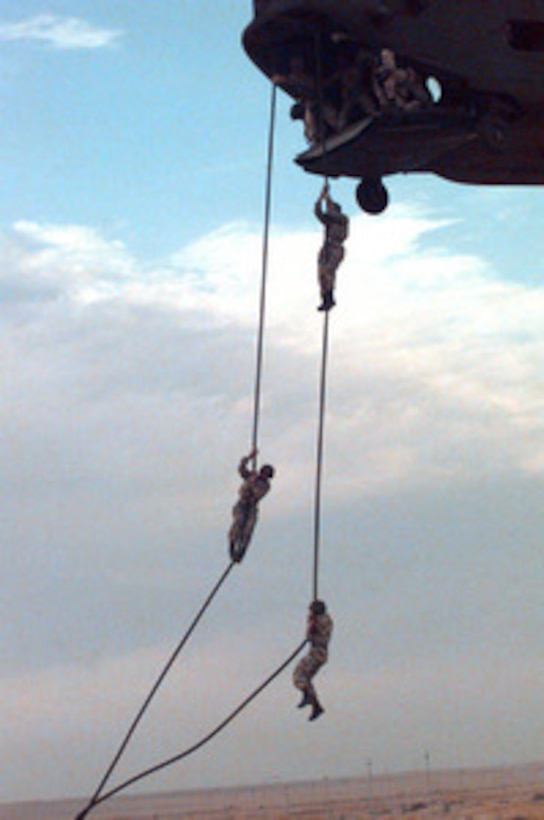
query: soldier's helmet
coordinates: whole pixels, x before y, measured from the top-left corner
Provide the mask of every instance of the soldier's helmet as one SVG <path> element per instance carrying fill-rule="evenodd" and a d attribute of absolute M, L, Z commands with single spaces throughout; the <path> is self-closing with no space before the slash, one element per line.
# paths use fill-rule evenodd
<path fill-rule="evenodd" d="M 322 600 L 316 599 L 311 603 L 310 608 L 311 612 L 316 615 L 323 615 L 326 611 L 326 605 Z"/>
<path fill-rule="evenodd" d="M 270 465 L 267 464 L 262 466 L 259 472 L 260 472 L 261 477 L 268 479 L 274 478 L 273 477 L 275 472 L 274 468 Z"/>

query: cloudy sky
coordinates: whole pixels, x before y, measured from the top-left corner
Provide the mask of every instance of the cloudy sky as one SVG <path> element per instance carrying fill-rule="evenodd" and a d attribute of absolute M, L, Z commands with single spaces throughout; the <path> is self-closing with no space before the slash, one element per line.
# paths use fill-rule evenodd
<path fill-rule="evenodd" d="M 1 194 L 0 198 L 1 536 L 0 801 L 91 794 L 159 671 L 227 563 L 226 532 L 238 485 L 236 465 L 250 443 L 269 89 L 240 48 L 240 33 L 251 17 L 250 0 L 93 0 L 3 0 L 0 4 Z M 207 749 L 143 785 L 145 791 L 363 773 L 370 758 L 376 772 L 422 767 L 426 749 L 434 767 L 498 764 L 543 758 L 542 525 L 544 502 L 544 317 L 542 199 L 539 189 L 477 189 L 426 177 L 391 180 L 392 207 L 379 219 L 359 214 L 349 181 L 333 188 L 351 217 L 351 233 L 331 325 L 320 587 L 336 621 L 330 662 L 318 681 L 327 714 L 309 726 L 287 673 Z M 310 594 L 317 396 L 321 333 L 314 274 L 321 233 L 311 214 L 320 180 L 304 175 L 291 161 L 305 143 L 284 97 L 279 101 L 260 453 L 278 469 L 273 491 L 263 504 L 259 527 L 245 561 L 233 573 L 148 713 L 118 772 L 120 778 L 179 752 L 211 730 L 301 641 Z"/>

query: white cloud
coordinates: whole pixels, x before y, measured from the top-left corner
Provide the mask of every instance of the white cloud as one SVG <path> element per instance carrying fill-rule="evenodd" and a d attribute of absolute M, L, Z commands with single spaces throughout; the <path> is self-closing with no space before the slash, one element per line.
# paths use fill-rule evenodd
<path fill-rule="evenodd" d="M 202 238 L 161 264 L 143 266 L 125 244 L 84 226 L 18 222 L 1 243 L 0 285 L 3 307 L 0 348 L 3 400 L 0 408 L 3 547 L 0 567 L 11 582 L 0 606 L 5 635 L 5 676 L 0 688 L 9 718 L 23 710 L 13 762 L 13 789 L 18 795 L 85 787 L 90 758 L 96 770 L 116 741 L 111 716 L 121 703 L 117 682 L 153 673 L 164 653 L 164 640 L 195 611 L 217 564 L 226 559 L 225 531 L 237 487 L 236 464 L 249 439 L 260 266 L 260 236 L 251 226 L 236 223 Z M 523 648 L 521 675 L 540 637 L 539 592 L 535 554 L 544 456 L 542 385 L 544 290 L 500 281 L 483 261 L 440 246 L 440 225 L 424 216 L 393 208 L 382 220 L 354 219 L 345 263 L 339 272 L 338 306 L 332 314 L 324 493 L 324 579 L 339 615 L 333 663 L 322 680 L 333 710 L 342 700 L 342 685 L 352 697 L 365 693 L 392 746 L 401 747 L 387 712 L 396 680 L 393 658 L 406 664 L 405 690 L 419 722 L 450 719 L 436 699 L 424 707 L 439 646 L 443 665 L 477 661 L 478 647 L 485 644 L 488 669 L 503 649 L 505 632 Z M 235 601 L 214 611 L 194 654 L 186 700 L 206 710 L 198 688 L 216 680 L 209 658 L 245 685 L 253 680 L 242 659 L 280 647 L 303 627 L 304 611 L 293 629 L 293 614 L 306 590 L 308 528 L 311 514 L 321 316 L 316 310 L 315 260 L 321 234 L 275 228 L 271 245 L 262 422 L 262 455 L 279 468 L 273 491 L 264 503 L 254 550 L 234 580 Z M 348 767 L 366 718 L 348 706 L 320 730 Z M 57 763 L 69 740 L 81 756 L 81 718 L 95 712 L 99 742 L 64 783 Z M 28 785 L 15 764 L 41 756 L 47 743 L 54 786 Z M 172 690 L 150 736 L 159 756 L 164 738 L 179 743 L 171 718 L 178 693 Z M 293 708 L 289 682 L 270 700 L 264 726 L 276 730 L 276 714 Z M 220 745 L 206 761 L 199 782 L 223 782 L 224 760 Z M 292 726 L 290 711 L 277 736 L 288 737 L 293 759 L 308 736 Z M 233 731 L 240 750 L 250 749 L 255 724 L 251 720 Z M 514 671 L 502 681 L 501 702 L 521 684 Z M 335 727 L 343 722 L 354 741 L 342 752 Z M 251 778 L 252 755 L 245 755 L 239 776 Z M 477 713 L 477 697 L 463 697 L 469 717 Z M 419 726 L 408 717 L 404 727 L 411 744 Z M 491 573 L 497 594 L 484 586 Z M 273 762 L 274 747 L 262 754 Z"/>
<path fill-rule="evenodd" d="M 126 248 L 117 240 L 108 241 L 92 229 L 81 226 L 71 225 L 66 226 L 42 225 L 26 221 L 20 221 L 14 224 L 11 234 L 5 241 L 5 252 L 10 263 L 18 268 L 16 280 L 28 283 L 32 282 L 40 290 L 42 285 L 49 285 L 78 303 L 92 302 L 115 297 L 119 290 L 117 283 L 134 277 L 136 267 Z"/>
<path fill-rule="evenodd" d="M 421 241 L 441 226 L 424 217 L 393 209 L 383 221 L 355 217 L 347 257 L 338 277 L 338 303 L 331 322 L 329 425 L 331 491 L 340 498 L 362 490 L 383 491 L 383 487 L 462 475 L 468 468 L 482 474 L 514 468 L 538 473 L 544 468 L 544 421 L 541 387 L 544 346 L 540 331 L 544 290 L 498 281 L 480 259 L 449 253 L 438 245 L 421 249 Z M 127 387 L 156 395 L 169 386 L 192 397 L 182 413 L 186 429 L 210 413 L 228 417 L 229 406 L 249 416 L 254 349 L 247 347 L 256 330 L 260 268 L 260 236 L 246 224 L 231 225 L 197 241 L 159 267 L 143 270 L 120 241 L 106 239 L 90 228 L 17 223 L 6 246 L 6 263 L 0 286 L 13 297 L 19 287 L 21 300 L 44 289 L 55 298 L 40 328 L 53 357 L 61 336 L 74 335 L 63 353 L 70 375 L 88 368 L 88 385 L 118 386 L 117 406 Z M 274 437 L 276 458 L 309 468 L 322 317 L 316 311 L 315 255 L 320 234 L 282 230 L 273 235 L 270 253 L 264 397 L 264 432 Z M 246 385 L 244 396 L 229 387 L 229 360 L 237 367 L 243 355 L 245 374 L 237 370 L 236 383 Z M 37 316 L 32 298 L 27 311 L 18 311 L 18 319 Z M 123 360 L 109 356 L 109 350 L 123 351 Z M 300 479 L 296 467 L 287 482 Z M 361 478 L 361 463 L 370 468 Z"/>
<path fill-rule="evenodd" d="M 110 46 L 118 42 L 122 34 L 120 31 L 96 27 L 82 19 L 71 17 L 63 17 L 50 14 L 42 14 L 14 23 L 0 22 L 0 40 L 7 41 L 40 41 L 48 44 L 57 49 L 69 50 L 86 49 L 95 49 Z"/>

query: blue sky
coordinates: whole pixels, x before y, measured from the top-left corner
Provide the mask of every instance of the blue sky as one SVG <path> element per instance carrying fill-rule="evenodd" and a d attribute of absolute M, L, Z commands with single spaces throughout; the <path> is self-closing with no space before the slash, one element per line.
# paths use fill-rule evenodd
<path fill-rule="evenodd" d="M 0 229 L 1 478 L 2 666 L 0 673 L 0 801 L 90 793 L 161 667 L 227 561 L 225 534 L 237 488 L 236 466 L 249 441 L 260 262 L 269 88 L 239 46 L 252 6 L 247 0 L 48 2 L 0 3 L 0 97 L 2 101 Z M 287 675 L 209 748 L 144 788 L 183 788 L 362 773 L 370 757 L 377 771 L 422 767 L 426 749 L 436 766 L 486 765 L 542 758 L 541 514 L 544 500 L 542 197 L 541 189 L 479 189 L 411 175 L 390 181 L 392 207 L 377 220 L 358 213 L 351 182 L 339 181 L 333 189 L 351 217 L 351 233 L 332 320 L 323 511 L 322 591 L 337 622 L 330 662 L 318 681 L 328 714 L 311 727 L 294 707 L 297 698 Z M 316 305 L 315 260 L 321 237 L 311 211 L 321 184 L 292 164 L 304 141 L 283 97 L 278 109 L 261 451 L 278 469 L 250 552 L 166 683 L 120 769 L 123 775 L 176 753 L 211 729 L 292 650 L 302 636 L 309 594 L 317 376 L 321 324 Z"/>

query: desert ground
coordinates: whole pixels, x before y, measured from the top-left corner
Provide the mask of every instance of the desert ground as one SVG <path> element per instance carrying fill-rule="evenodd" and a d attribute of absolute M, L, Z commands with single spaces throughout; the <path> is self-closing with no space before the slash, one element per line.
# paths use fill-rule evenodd
<path fill-rule="evenodd" d="M 301 820 L 365 820 L 369 818 L 402 818 L 412 820 L 447 817 L 451 820 L 531 820 L 544 817 L 544 762 L 490 769 L 466 769 L 405 773 L 377 776 L 368 771 L 361 778 L 339 779 L 324 779 L 312 782 L 274 783 L 227 789 L 218 789 L 138 796 L 119 797 L 95 808 L 87 817 L 99 820 L 198 820 L 285 820 L 292 817 Z M 7 804 L 0 804 L 0 820 L 73 820 L 87 802 L 84 798 L 77 800 Z"/>

